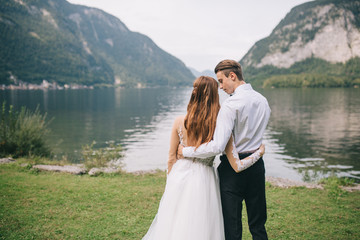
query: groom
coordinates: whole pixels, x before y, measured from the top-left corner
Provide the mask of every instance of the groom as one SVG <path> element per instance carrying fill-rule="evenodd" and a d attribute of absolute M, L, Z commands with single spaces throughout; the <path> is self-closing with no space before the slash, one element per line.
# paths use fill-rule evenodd
<path fill-rule="evenodd" d="M 216 66 L 215 71 L 221 89 L 232 96 L 223 102 L 217 118 L 216 127 L 213 140 L 211 142 L 202 145 L 195 150 L 194 147 L 187 147 L 183 148 L 179 145 L 178 154 L 187 157 L 196 157 L 203 158 L 213 156 L 224 152 L 226 146 L 231 135 L 233 134 L 237 152 L 241 160 L 248 156 L 260 147 L 265 129 L 269 119 L 271 110 L 265 97 L 253 90 L 250 84 L 244 82 L 241 65 L 237 62 L 233 60 L 223 60 Z M 231 167 L 225 154 L 220 157 L 221 162 L 218 168 L 220 183 L 220 188 L 226 240 L 237 240 L 242 238 L 242 202 L 245 201 L 247 211 L 249 228 L 252 235 L 253 239 L 267 239 L 267 233 L 265 228 L 265 224 L 267 217 L 266 208 L 265 185 L 265 171 L 263 159 L 259 159 L 254 165 L 237 174 Z"/>

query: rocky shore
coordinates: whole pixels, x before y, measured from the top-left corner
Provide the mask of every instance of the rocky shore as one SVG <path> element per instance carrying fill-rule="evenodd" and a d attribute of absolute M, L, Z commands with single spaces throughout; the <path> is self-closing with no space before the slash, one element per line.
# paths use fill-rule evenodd
<path fill-rule="evenodd" d="M 61 165 L 44 165 L 36 165 L 30 166 L 34 169 L 45 171 L 63 172 L 78 175 L 89 174 L 87 175 L 94 176 L 98 175 L 101 173 L 113 173 L 120 172 L 121 169 L 114 167 L 93 168 L 88 171 L 82 164 L 59 166 Z M 267 176 L 265 180 L 271 184 L 271 185 L 283 188 L 298 187 L 304 187 L 312 189 L 324 189 L 323 185 L 315 183 L 304 182 L 300 181 L 296 181 L 277 177 Z M 341 187 L 347 191 L 360 191 L 360 184 L 356 184 L 353 186 L 347 186 Z M 17 162 L 11 158 L 0 158 L 0 164 L 7 164 Z M 149 171 L 143 171 L 131 172 L 135 175 L 140 175 L 152 173 L 155 173 L 159 170 L 151 170 Z M 23 164 L 24 167 L 29 165 Z"/>
<path fill-rule="evenodd" d="M 91 176 L 95 176 L 100 174 L 101 173 L 115 173 L 121 171 L 121 169 L 112 166 L 99 168 L 92 168 L 88 171 L 83 164 L 67 165 L 62 166 L 60 165 L 49 165 L 41 164 L 29 166 L 31 165 L 25 163 L 20 166 L 26 167 L 30 166 L 31 168 L 40 170 L 45 171 L 61 172 L 68 173 L 76 175 L 80 175 L 87 174 Z M 4 158 L 0 159 L 0 164 L 6 164 L 13 163 L 17 162 L 14 159 L 10 158 Z"/>

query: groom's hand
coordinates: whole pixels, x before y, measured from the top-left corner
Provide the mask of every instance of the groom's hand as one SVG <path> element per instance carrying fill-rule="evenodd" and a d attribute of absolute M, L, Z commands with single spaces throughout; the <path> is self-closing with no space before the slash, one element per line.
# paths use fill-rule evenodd
<path fill-rule="evenodd" d="M 183 147 L 180 143 L 178 146 L 177 155 L 177 159 L 181 159 L 185 157 L 182 155 L 182 153 Z"/>

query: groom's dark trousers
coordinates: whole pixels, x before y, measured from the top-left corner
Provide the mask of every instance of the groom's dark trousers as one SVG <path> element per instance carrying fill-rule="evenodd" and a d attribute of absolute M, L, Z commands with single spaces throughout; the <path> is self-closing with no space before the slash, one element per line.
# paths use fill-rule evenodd
<path fill-rule="evenodd" d="M 220 181 L 220 188 L 225 231 L 225 240 L 237 240 L 242 239 L 242 202 L 245 200 L 248 218 L 249 229 L 254 240 L 259 240 L 268 239 L 265 227 L 265 223 L 267 218 L 266 209 L 265 184 L 265 171 L 263 159 L 261 158 L 253 165 L 247 169 L 237 174 L 232 168 L 225 154 L 220 157 L 221 162 L 218 168 L 218 170 Z M 243 159 L 251 154 L 239 154 L 240 159 Z"/>

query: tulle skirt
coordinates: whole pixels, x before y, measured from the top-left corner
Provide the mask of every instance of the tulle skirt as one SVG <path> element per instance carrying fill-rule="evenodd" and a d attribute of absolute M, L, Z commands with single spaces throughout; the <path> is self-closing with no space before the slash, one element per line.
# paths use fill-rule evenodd
<path fill-rule="evenodd" d="M 180 159 L 173 166 L 172 170 L 168 176 L 164 193 L 160 202 L 158 211 L 148 231 L 142 240 L 224 240 L 224 229 L 222 212 L 218 180 L 215 174 L 214 168 L 190 160 Z"/>

